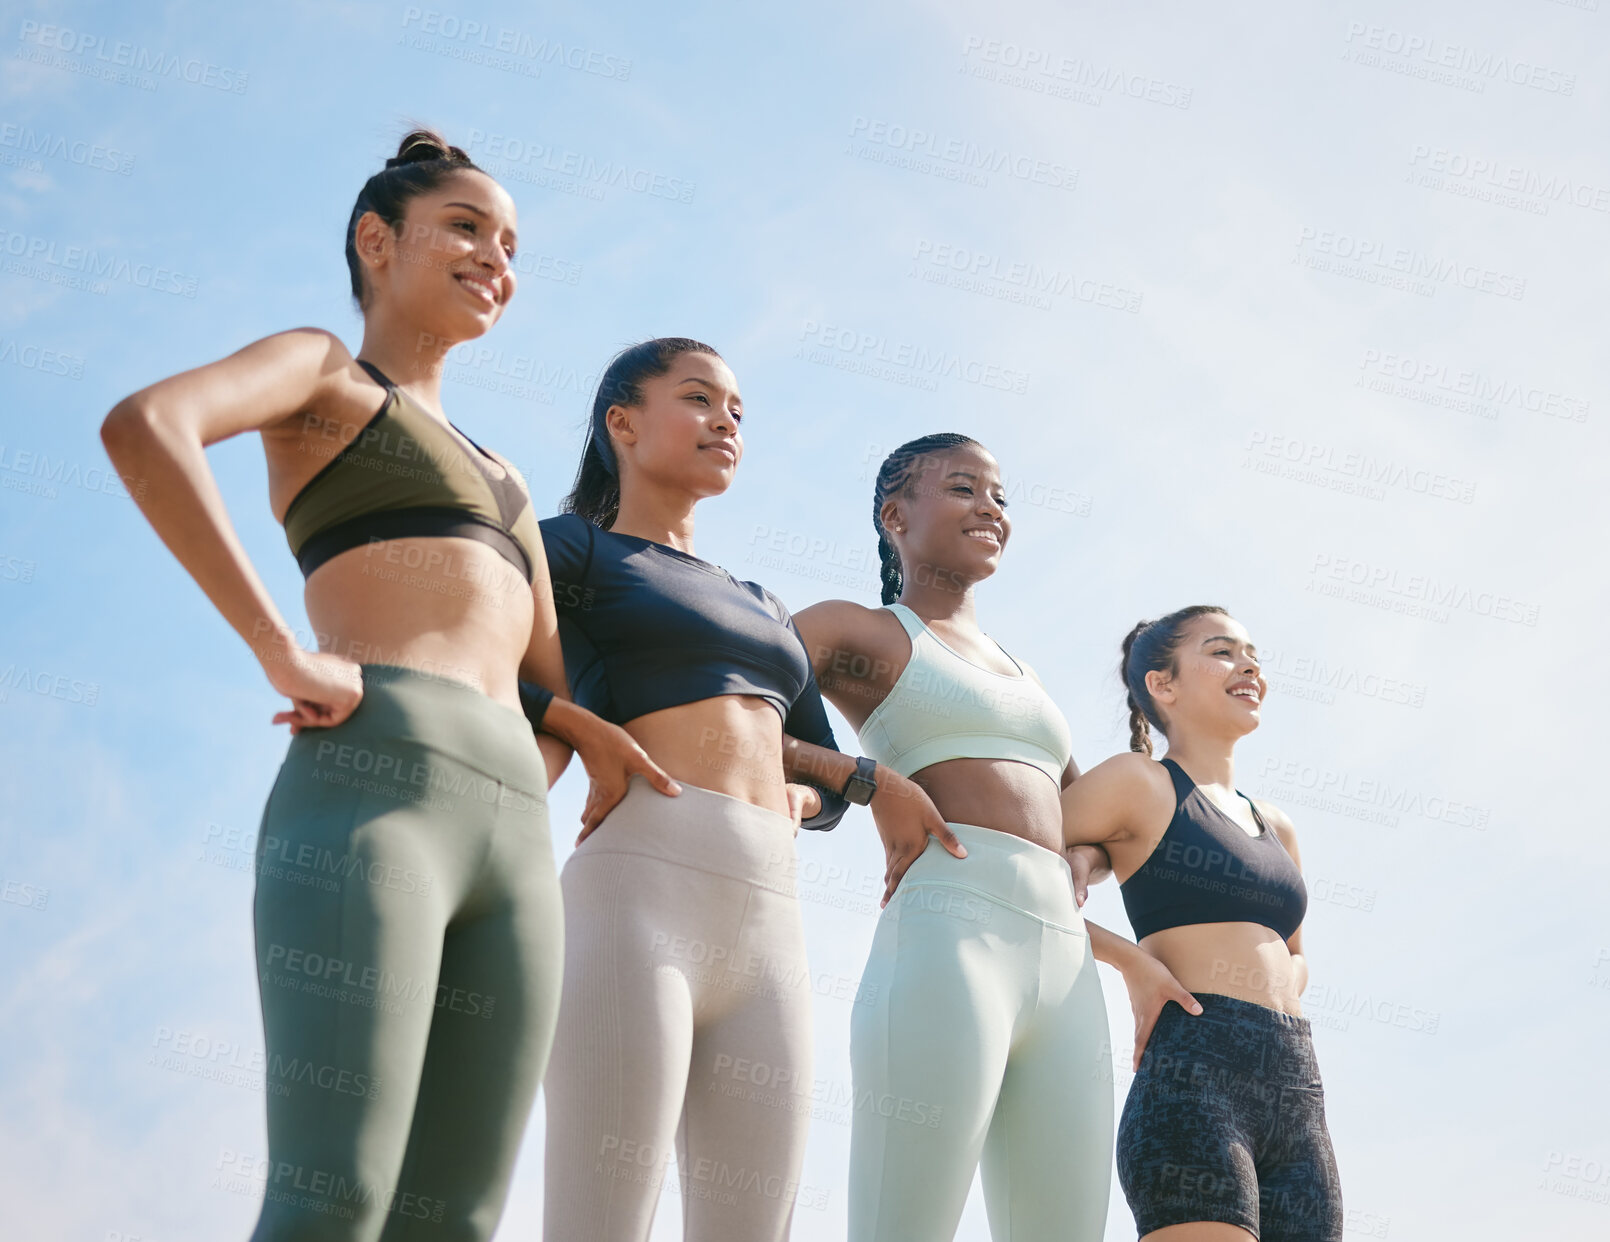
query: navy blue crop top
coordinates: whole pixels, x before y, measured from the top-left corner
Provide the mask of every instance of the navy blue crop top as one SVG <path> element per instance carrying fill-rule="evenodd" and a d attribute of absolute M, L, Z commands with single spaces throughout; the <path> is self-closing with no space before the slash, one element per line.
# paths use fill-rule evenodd
<path fill-rule="evenodd" d="M 786 735 L 830 749 L 838 749 L 804 644 L 788 610 L 775 596 L 756 583 L 739 581 L 721 567 L 651 539 L 603 530 L 577 514 L 562 514 L 539 522 L 555 600 L 568 682 L 575 703 L 618 725 L 652 712 L 721 695 L 756 695 L 776 706 Z M 834 827 L 849 805 L 836 791 L 804 781 L 821 793 L 822 810 L 801 826 L 822 831 Z"/>
<path fill-rule="evenodd" d="M 1121 895 L 1137 941 L 1157 931 L 1184 925 L 1224 922 L 1250 922 L 1269 927 L 1286 940 L 1299 928 L 1307 908 L 1306 886 L 1293 859 L 1252 803 L 1261 835 L 1253 837 L 1203 794 L 1178 764 L 1167 757 L 1161 761 L 1169 771 L 1176 793 L 1176 810 L 1162 838 L 1143 864 L 1121 886 Z"/>

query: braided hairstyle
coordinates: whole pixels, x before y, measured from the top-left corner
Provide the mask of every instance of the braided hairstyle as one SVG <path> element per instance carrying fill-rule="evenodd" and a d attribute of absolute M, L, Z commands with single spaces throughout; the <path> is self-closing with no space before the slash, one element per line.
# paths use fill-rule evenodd
<path fill-rule="evenodd" d="M 416 197 L 437 190 L 454 174 L 464 171 L 482 171 L 462 149 L 451 145 L 432 129 L 415 128 L 400 141 L 397 155 L 387 160 L 384 169 L 369 178 L 359 192 L 347 226 L 345 251 L 353 297 L 362 311 L 367 306 L 368 292 L 355 241 L 358 222 L 366 212 L 373 211 L 400 237 L 407 204 Z"/>
<path fill-rule="evenodd" d="M 717 350 L 692 338 L 653 338 L 622 350 L 610 362 L 601 376 L 593 401 L 589 433 L 571 492 L 561 501 L 560 512 L 576 514 L 607 530 L 618 515 L 621 497 L 618 464 L 604 420 L 611 406 L 635 407 L 643 403 L 642 381 L 665 375 L 677 357 L 686 353 L 704 353 L 719 358 Z"/>
<path fill-rule="evenodd" d="M 889 454 L 879 469 L 874 490 L 873 523 L 878 535 L 882 588 L 882 603 L 886 605 L 897 601 L 903 588 L 903 573 L 898 552 L 882 522 L 881 509 L 890 496 L 907 494 L 919 459 L 933 452 L 970 446 L 982 447 L 975 439 L 958 433 L 935 433 L 906 442 Z"/>
<path fill-rule="evenodd" d="M 1120 676 L 1127 690 L 1127 704 L 1130 715 L 1130 750 L 1149 756 L 1153 753 L 1148 724 L 1166 736 L 1166 728 L 1145 680 L 1149 671 L 1161 671 L 1172 675 L 1177 672 L 1176 657 L 1185 627 L 1197 617 L 1210 614 L 1230 615 L 1225 608 L 1211 605 L 1195 605 L 1180 609 L 1156 620 L 1139 622 L 1123 639 Z"/>

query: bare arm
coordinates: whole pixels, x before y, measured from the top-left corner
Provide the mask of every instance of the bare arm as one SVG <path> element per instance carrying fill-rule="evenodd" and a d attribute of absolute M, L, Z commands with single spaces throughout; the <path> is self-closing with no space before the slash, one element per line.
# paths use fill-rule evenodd
<path fill-rule="evenodd" d="M 1083 843 L 1064 846 L 1064 854 L 1069 864 L 1073 879 L 1076 904 L 1082 908 L 1088 898 L 1088 887 L 1090 883 L 1099 883 L 1113 873 L 1111 860 L 1103 845 L 1092 843 Z M 1060 788 L 1066 790 L 1080 775 L 1080 770 L 1071 757 L 1061 777 Z"/>
<path fill-rule="evenodd" d="M 1300 854 L 1294 827 L 1288 816 L 1278 808 L 1260 801 L 1259 808 L 1296 865 L 1300 875 L 1302 870 Z M 1302 945 L 1302 929 L 1300 925 L 1285 942 L 1292 957 L 1293 980 L 1296 994 L 1300 996 L 1308 983 L 1309 971 Z"/>
<path fill-rule="evenodd" d="M 1173 807 L 1172 785 L 1160 765 L 1140 753 L 1126 752 L 1109 758 L 1065 785 L 1062 796 L 1065 851 L 1084 845 L 1100 845 L 1130 870 L 1141 860 L 1134 857 L 1140 848 L 1150 848 L 1149 829 L 1167 823 Z M 1201 1006 L 1165 965 L 1139 945 L 1087 921 L 1094 957 L 1121 971 L 1135 1021 L 1133 1068 L 1137 1068 L 1162 1007 L 1172 1000 L 1194 1016 L 1202 1012 Z"/>
<path fill-rule="evenodd" d="M 1149 757 L 1131 751 L 1110 757 L 1066 785 L 1061 792 L 1064 849 L 1083 844 L 1104 846 L 1114 862 L 1121 863 L 1125 845 L 1135 845 L 1140 830 L 1150 824 L 1166 824 L 1173 807 L 1173 790 L 1165 770 Z"/>
<path fill-rule="evenodd" d="M 584 712 L 573 703 L 566 676 L 547 557 L 539 555 L 535 558 L 531 588 L 533 608 L 532 632 L 519 666 L 518 679 L 543 687 L 555 696 L 542 717 L 542 728 L 535 736 L 546 766 L 550 789 L 566 769 L 574 750 L 573 744 L 563 739 L 574 735 L 576 728 L 585 725 L 579 714 Z M 513 468 L 506 463 L 504 467 L 512 472 Z"/>
<path fill-rule="evenodd" d="M 175 375 L 130 395 L 115 406 L 101 425 L 103 445 L 121 475 L 138 478 L 145 486 L 133 490 L 139 507 L 158 535 L 258 659 L 273 686 L 293 699 L 297 709 L 281 717 L 296 726 L 338 724 L 362 697 L 358 665 L 335 656 L 303 652 L 240 544 L 205 456 L 205 447 L 243 432 L 270 428 L 294 417 L 336 391 L 352 359 L 342 342 L 326 331 L 306 327 L 266 337 L 221 360 Z"/>
<path fill-rule="evenodd" d="M 793 615 L 822 695 L 859 731 L 876 706 L 886 697 L 909 656 L 910 643 L 898 621 L 884 611 L 841 600 L 829 600 L 814 604 Z"/>

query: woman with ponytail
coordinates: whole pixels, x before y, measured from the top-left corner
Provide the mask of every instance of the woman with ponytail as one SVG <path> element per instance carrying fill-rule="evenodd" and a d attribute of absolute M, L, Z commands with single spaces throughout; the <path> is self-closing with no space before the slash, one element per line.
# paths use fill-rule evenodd
<path fill-rule="evenodd" d="M 1135 626 L 1123 641 L 1121 671 L 1130 710 L 1131 751 L 1100 763 L 1062 793 L 1066 845 L 1100 844 L 1108 854 L 1140 947 L 1190 990 L 1196 1004 L 1136 1005 L 1135 1074 L 1122 1114 L 1116 1143 L 1118 1172 L 1141 1237 L 1156 1242 L 1341 1242 L 1343 1227 L 1340 1187 L 1310 1030 L 1298 1003 L 1309 974 L 1300 934 L 1307 899 L 1294 829 L 1284 812 L 1235 790 L 1233 746 L 1259 725 L 1265 688 L 1255 647 L 1244 627 L 1219 606 L 1196 605 Z M 1153 729 L 1168 742 L 1161 762 L 1152 758 Z"/>
<path fill-rule="evenodd" d="M 606 819 L 585 829 L 562 873 L 566 920 L 565 982 L 557 1038 L 547 1077 L 545 1234 L 562 1242 L 644 1242 L 673 1150 L 681 1177 L 684 1236 L 690 1242 L 778 1242 L 788 1236 L 811 1112 L 810 980 L 795 882 L 797 830 L 833 828 L 851 799 L 866 803 L 874 778 L 882 790 L 871 806 L 881 831 L 903 848 L 942 825 L 913 785 L 838 752 L 800 634 L 781 600 L 693 554 L 694 507 L 728 489 L 743 453 L 743 408 L 735 377 L 712 347 L 687 338 L 658 338 L 625 349 L 605 369 L 595 398 L 589 439 L 564 513 L 541 523 L 561 624 L 567 672 L 576 699 L 625 728 L 683 787 L 673 800 L 638 780 Z M 756 1091 L 743 1066 L 763 1066 L 768 1090 Z"/>
<path fill-rule="evenodd" d="M 868 753 L 921 787 L 942 813 L 946 828 L 893 859 L 890 872 L 900 891 L 880 916 L 850 1032 L 854 1095 L 849 1195 L 849 1242 L 941 1242 L 954 1236 L 979 1161 L 992 1236 L 1001 1242 L 1097 1242 L 1103 1235 L 1110 1185 L 1112 1114 L 1106 1011 L 1094 959 L 1118 966 L 1132 992 L 1190 998 L 1135 946 L 1082 919 L 1078 907 L 1085 878 L 1106 861 L 1100 850 L 1084 846 L 1064 857 L 1059 792 L 1077 778 L 1067 724 L 1032 670 L 980 631 L 974 590 L 997 570 L 1011 531 L 998 464 L 984 447 L 965 435 L 937 434 L 911 441 L 890 454 L 877 475 L 872 516 L 882 558 L 882 610 L 834 600 L 803 609 L 798 618 L 825 695 L 851 721 Z"/>
<path fill-rule="evenodd" d="M 545 802 L 550 783 L 574 747 L 595 777 L 589 810 L 606 810 L 636 773 L 668 790 L 675 786 L 626 734 L 569 702 L 541 539 L 523 482 L 506 460 L 482 450 L 441 413 L 440 380 L 447 351 L 490 330 L 514 294 L 515 209 L 507 193 L 456 147 L 418 129 L 362 188 L 347 225 L 346 259 L 365 334 L 355 357 L 333 333 L 307 327 L 276 334 L 128 396 L 104 420 L 103 443 L 121 473 L 147 482 L 134 494 L 154 529 L 253 652 L 270 684 L 292 704 L 273 718 L 294 734 L 259 825 L 254 915 L 267 1070 L 267 1184 L 253 1242 L 491 1237 L 552 1040 L 560 985 L 562 918 Z M 305 576 L 304 604 L 320 650 L 303 651 L 242 550 L 206 461 L 205 447 L 250 430 L 262 434 L 271 504 Z"/>

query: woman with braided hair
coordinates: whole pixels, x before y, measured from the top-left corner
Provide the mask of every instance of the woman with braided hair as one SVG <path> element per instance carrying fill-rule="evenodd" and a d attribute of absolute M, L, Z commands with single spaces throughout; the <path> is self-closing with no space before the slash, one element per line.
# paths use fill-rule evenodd
<path fill-rule="evenodd" d="M 1062 792 L 1064 843 L 1100 845 L 1107 851 L 1140 947 L 1189 989 L 1198 1003 L 1136 1009 L 1135 1074 L 1116 1135 L 1118 1172 L 1141 1237 L 1153 1242 L 1340 1242 L 1344 1230 L 1340 1190 L 1310 1030 L 1298 1003 L 1309 973 L 1300 935 L 1307 902 L 1294 829 L 1284 813 L 1235 790 L 1233 748 L 1259 724 L 1265 687 L 1255 647 L 1244 627 L 1218 606 L 1196 605 L 1135 626 L 1123 641 L 1121 671 L 1130 709 L 1131 751 L 1103 761 Z M 1151 757 L 1153 728 L 1169 743 L 1161 762 Z"/>
<path fill-rule="evenodd" d="M 345 257 L 365 331 L 357 357 L 332 333 L 308 327 L 280 333 L 132 394 L 107 415 L 102 440 L 121 473 L 150 482 L 135 494 L 151 525 L 247 644 L 290 709 L 273 717 L 294 734 L 261 818 L 253 911 L 266 1053 L 267 1183 L 253 1242 L 401 1242 L 406 1238 L 489 1239 L 501 1214 L 522 1135 L 554 1035 L 563 951 L 561 901 L 548 825 L 547 791 L 575 748 L 594 779 L 586 813 L 601 818 L 637 774 L 669 794 L 676 786 L 627 734 L 569 702 L 543 544 L 523 481 L 506 460 L 482 450 L 441 413 L 440 378 L 448 350 L 491 329 L 514 294 L 515 208 L 507 193 L 459 149 L 420 129 L 364 185 L 349 217 Z M 205 447 L 249 430 L 262 434 L 271 503 L 306 579 L 304 601 L 320 650 L 302 650 L 240 546 L 205 458 Z"/>
<path fill-rule="evenodd" d="M 1067 724 L 1034 673 L 979 630 L 974 589 L 996 571 L 1011 531 L 998 464 L 986 449 L 968 436 L 939 433 L 908 442 L 887 457 L 878 474 L 872 512 L 882 560 L 884 609 L 828 600 L 797 614 L 823 692 L 856 728 L 866 753 L 916 782 L 936 804 L 959 848 L 938 833 L 890 862 L 898 891 L 880 916 L 850 1032 L 855 1097 L 849 1191 L 849 1242 L 939 1242 L 953 1237 L 980 1159 L 991 1233 L 996 1242 L 1096 1242 L 1103 1234 L 1110 1189 L 1112 1112 L 1106 1011 L 1094 959 L 1119 967 L 1132 994 L 1159 1008 L 1166 998 L 1191 999 L 1153 958 L 1081 917 L 1076 889 L 1104 855 L 1088 846 L 1064 855 L 1059 790 L 1078 783 Z"/>

